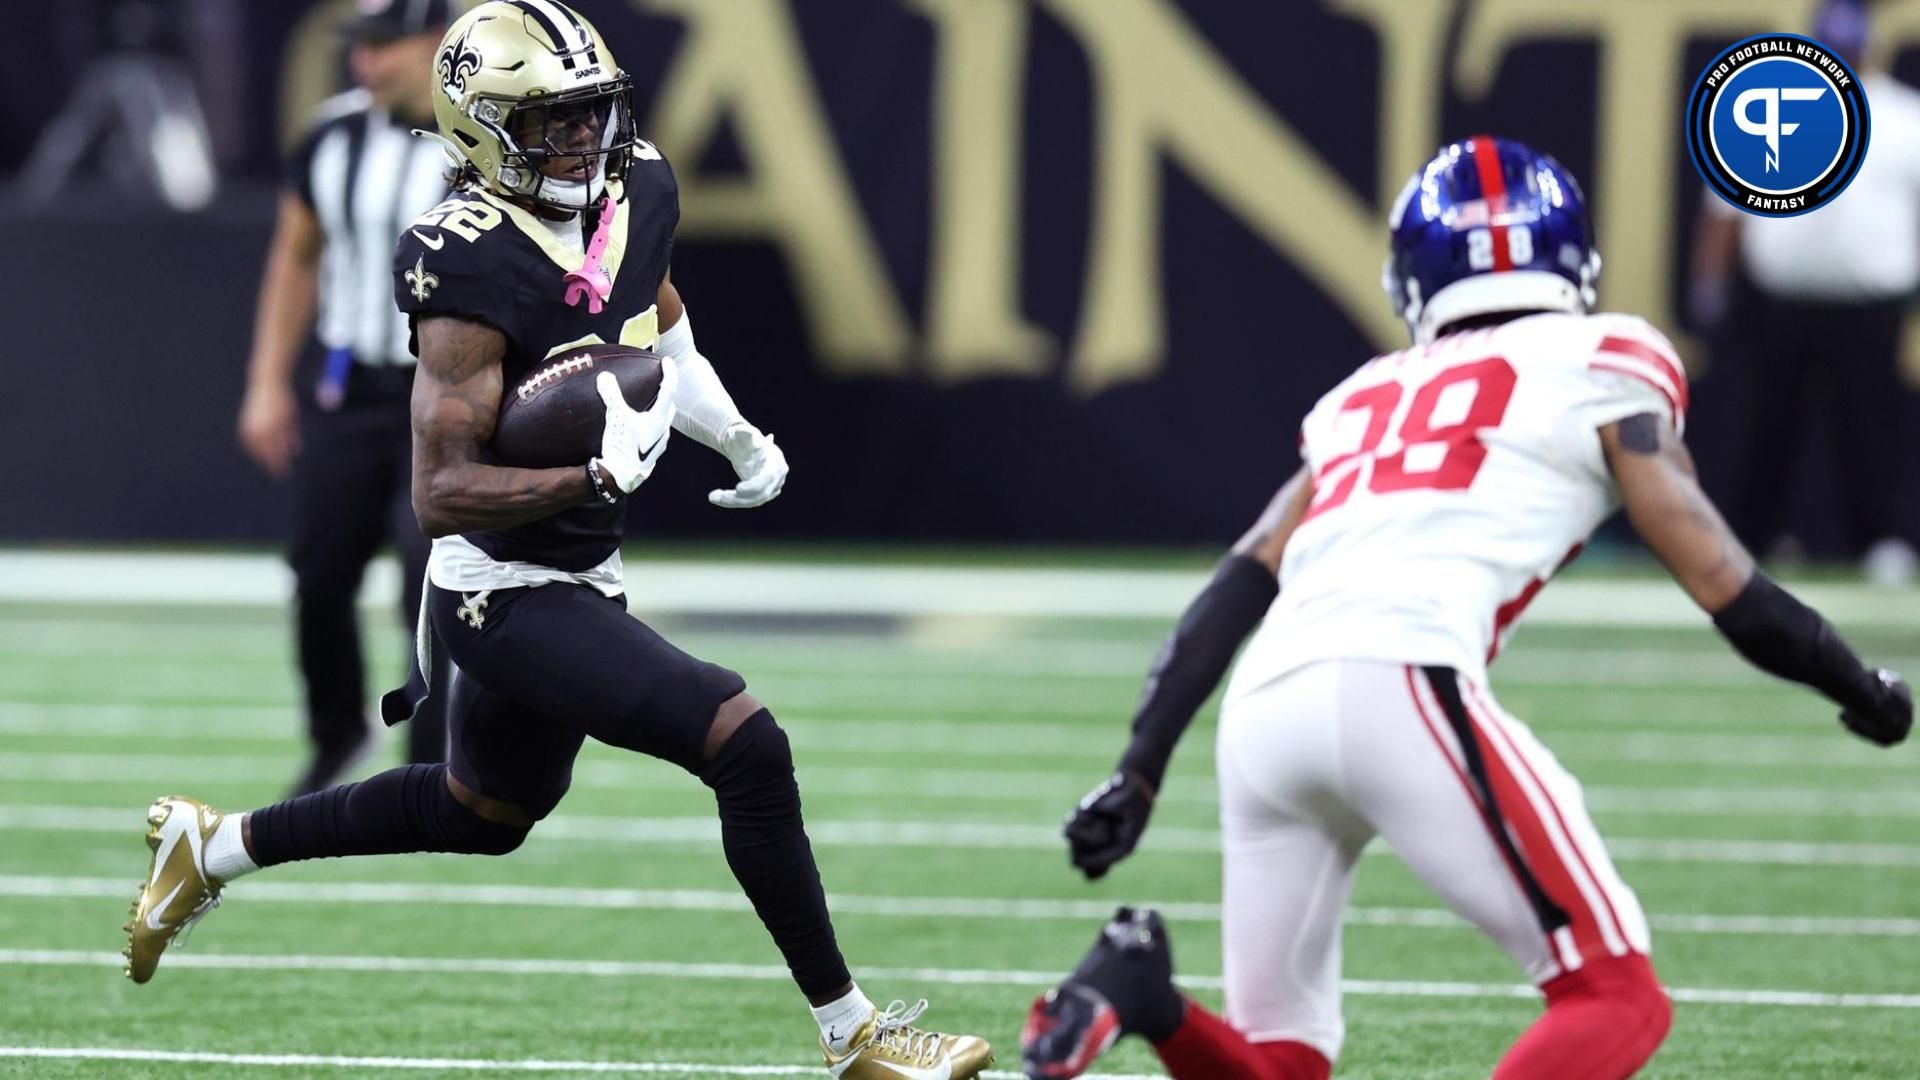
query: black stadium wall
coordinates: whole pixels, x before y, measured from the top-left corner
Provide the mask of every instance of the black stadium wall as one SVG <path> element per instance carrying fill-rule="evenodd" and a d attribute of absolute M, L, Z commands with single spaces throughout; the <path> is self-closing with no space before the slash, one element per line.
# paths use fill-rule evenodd
<path fill-rule="evenodd" d="M 1676 123 L 1691 78 L 1715 47 L 1739 35 L 1797 25 L 1807 4 L 1766 0 L 1303 0 L 1293 3 L 1138 0 L 578 0 L 636 80 L 644 133 L 676 164 L 684 212 L 672 270 L 709 354 L 749 416 L 780 437 L 794 470 L 782 499 L 748 515 L 712 509 L 701 496 L 730 476 L 720 458 L 685 440 L 636 501 L 641 534 L 1206 543 L 1232 538 L 1294 466 L 1299 416 L 1343 372 L 1402 337 L 1378 290 L 1386 211 L 1402 179 L 1443 140 L 1492 129 L 1550 150 L 1586 180 L 1608 265 L 1603 304 L 1653 317 L 1699 366 L 1707 351 L 1678 321 L 1686 243 L 1700 195 Z M 208 213 L 177 217 L 82 193 L 55 209 L 0 209 L 0 456 L 0 540 L 263 540 L 281 534 L 285 497 L 238 452 L 232 433 L 272 208 L 273 160 L 295 114 L 338 84 L 338 24 L 352 4 L 248 4 L 251 167 Z M 1713 458 L 1712 379 L 1698 389 L 1695 437 Z M 1920 11 L 1904 3 L 1884 33 L 1897 46 L 1920 37 Z"/>

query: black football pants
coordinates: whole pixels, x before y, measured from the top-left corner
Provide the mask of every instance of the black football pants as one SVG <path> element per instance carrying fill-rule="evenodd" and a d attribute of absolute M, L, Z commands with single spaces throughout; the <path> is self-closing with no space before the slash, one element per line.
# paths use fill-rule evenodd
<path fill-rule="evenodd" d="M 852 979 L 840 952 L 803 818 L 789 739 L 764 707 L 745 719 L 709 762 L 705 743 L 719 706 L 746 689 L 741 675 L 685 653 L 627 613 L 624 601 L 578 585 L 559 583 L 467 593 L 429 588 L 435 653 L 448 656 L 456 670 L 451 685 L 436 681 L 431 696 L 447 700 L 452 757 L 448 766 L 411 765 L 261 809 L 252 816 L 252 851 L 262 866 L 309 858 L 422 851 L 504 854 L 518 848 L 528 828 L 484 818 L 451 791 L 447 773 L 469 790 L 512 804 L 536 821 L 549 815 L 570 785 L 574 761 L 586 738 L 665 759 L 698 776 L 715 794 L 726 861 L 807 997 L 818 1004 L 842 994 Z M 405 707 L 391 696 L 384 704 L 397 716 Z M 413 680 L 401 699 L 412 702 Z"/>
<path fill-rule="evenodd" d="M 435 656 L 447 655 L 456 669 L 450 688 L 437 673 L 429 701 L 444 700 L 450 733 L 452 775 L 472 790 L 516 805 L 537 820 L 549 814 L 570 785 L 573 761 L 586 738 L 663 759 L 699 775 L 708 731 L 719 705 L 745 690 L 745 680 L 735 672 L 686 654 L 627 612 L 625 603 L 576 584 L 493 590 L 483 599 L 433 587 L 430 596 Z"/>
<path fill-rule="evenodd" d="M 302 448 L 294 466 L 292 530 L 289 560 L 296 576 L 296 616 L 299 663 L 306 690 L 308 731 L 317 758 L 350 755 L 368 736 L 365 669 L 355 605 L 366 566 L 390 540 L 402 559 L 399 613 L 410 658 L 429 543 L 411 511 L 410 369 L 353 366 L 346 401 L 336 410 L 307 409 L 301 423 Z M 430 700 L 407 726 L 407 758 L 414 762 L 442 762 L 446 755 L 445 712 Z"/>
<path fill-rule="evenodd" d="M 1898 538 L 1920 545 L 1920 483 L 1908 465 L 1920 443 L 1914 436 L 1915 396 L 1901 381 L 1899 366 L 1908 297 L 1850 303 L 1782 299 L 1767 295 L 1743 277 L 1700 395 L 1720 394 L 1716 419 L 1727 425 L 1728 436 L 1702 462 L 1703 476 L 1735 532 L 1750 546 L 1763 551 L 1791 527 L 1793 477 L 1814 433 L 1823 426 L 1832 443 L 1834 474 L 1818 481 L 1832 489 L 1844 517 L 1830 532 L 1843 551 L 1855 556 L 1879 539 Z"/>

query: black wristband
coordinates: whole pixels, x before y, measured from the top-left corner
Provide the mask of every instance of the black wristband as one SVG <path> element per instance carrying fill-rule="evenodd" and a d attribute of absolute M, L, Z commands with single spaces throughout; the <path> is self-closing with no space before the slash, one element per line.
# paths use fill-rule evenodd
<path fill-rule="evenodd" d="M 1744 658 L 1761 670 L 1814 688 L 1846 708 L 1870 709 L 1878 702 L 1881 685 L 1825 619 L 1758 571 L 1733 601 L 1713 615 L 1714 624 Z"/>
<path fill-rule="evenodd" d="M 1121 771 L 1137 774 L 1156 792 L 1161 788 L 1170 755 L 1200 706 L 1214 690 L 1240 645 L 1262 619 L 1280 589 L 1276 576 L 1266 565 L 1247 555 L 1232 554 L 1220 563 L 1205 589 L 1192 603 L 1152 663 L 1132 726 L 1133 738 L 1118 766 Z"/>

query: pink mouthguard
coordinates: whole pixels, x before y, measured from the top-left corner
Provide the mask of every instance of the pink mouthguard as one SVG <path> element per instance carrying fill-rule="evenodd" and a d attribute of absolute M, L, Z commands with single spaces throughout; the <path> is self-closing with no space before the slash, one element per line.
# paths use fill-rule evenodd
<path fill-rule="evenodd" d="M 581 270 L 567 273 L 564 278 L 566 284 L 565 303 L 569 306 L 578 306 L 584 298 L 591 314 L 601 313 L 612 288 L 611 276 L 602 268 L 601 261 L 610 236 L 614 213 L 614 204 L 612 196 L 603 196 L 598 211 L 598 225 L 587 246 Z"/>

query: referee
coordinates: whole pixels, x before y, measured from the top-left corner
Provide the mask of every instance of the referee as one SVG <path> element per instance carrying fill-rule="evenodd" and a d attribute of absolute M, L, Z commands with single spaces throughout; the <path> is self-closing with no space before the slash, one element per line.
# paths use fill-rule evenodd
<path fill-rule="evenodd" d="M 1813 36 L 1855 64 L 1871 109 L 1873 126 L 1869 152 L 1853 184 L 1835 201 L 1803 216 L 1771 220 L 1744 214 L 1708 193 L 1697 231 L 1690 305 L 1692 321 L 1715 337 L 1715 365 L 1701 385 L 1703 400 L 1710 385 L 1725 402 L 1731 435 L 1718 461 L 1702 456 L 1716 502 L 1747 546 L 1765 551 L 1792 531 L 1783 487 L 1819 426 L 1832 442 L 1835 470 L 1821 481 L 1839 497 L 1841 539 L 1875 584 L 1902 585 L 1914 579 L 1920 535 L 1920 484 L 1898 464 L 1913 459 L 1915 402 L 1898 371 L 1905 321 L 1920 290 L 1920 94 L 1878 66 L 1862 63 L 1871 42 L 1867 12 L 1853 0 L 1829 0 L 1819 10 Z"/>
<path fill-rule="evenodd" d="M 289 160 L 260 294 L 238 434 L 246 452 L 274 477 L 291 479 L 293 510 L 289 559 L 297 580 L 297 636 L 312 756 L 294 794 L 327 788 L 370 742 L 356 601 L 364 569 L 389 539 L 403 556 L 401 612 L 411 642 L 428 548 L 409 507 L 410 451 L 409 399 L 414 371 L 406 322 L 391 302 L 391 256 L 400 229 L 445 196 L 444 163 L 438 145 L 409 131 L 434 128 L 431 96 L 434 50 L 454 14 L 450 0 L 362 0 L 358 17 L 346 27 L 351 71 L 360 88 L 329 100 Z M 408 725 L 408 760 L 435 763 L 445 757 L 444 716 L 431 706 Z M 318 366 L 318 380 L 296 382 L 296 368 Z M 312 327 L 318 348 L 306 345 Z"/>

